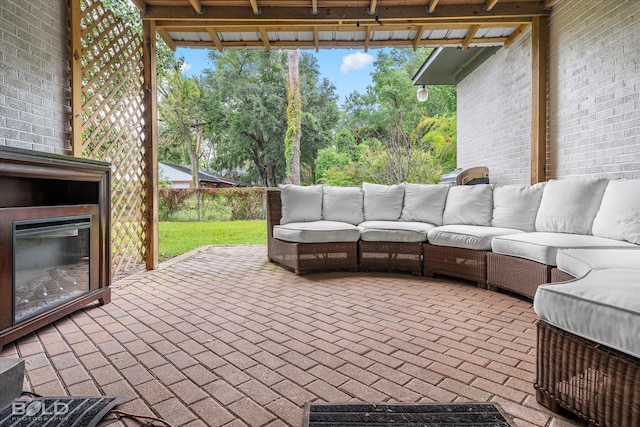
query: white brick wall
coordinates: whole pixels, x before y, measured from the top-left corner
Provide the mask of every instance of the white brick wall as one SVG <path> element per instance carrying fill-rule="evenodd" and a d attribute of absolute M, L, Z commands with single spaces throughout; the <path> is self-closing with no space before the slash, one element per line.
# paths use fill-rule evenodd
<path fill-rule="evenodd" d="M 457 85 L 457 107 L 458 167 L 488 166 L 489 170 L 490 183 L 530 183 L 530 167 L 531 79 L 531 46 L 530 32 L 521 36 L 519 40 L 507 49 L 501 49 L 492 57 Z"/>
<path fill-rule="evenodd" d="M 12 146 L 46 152 L 70 153 L 69 136 L 69 87 L 67 23 L 67 9 L 65 0 L 0 0 L 0 145 Z"/>
<path fill-rule="evenodd" d="M 549 20 L 548 140 L 547 179 L 589 175 L 608 177 L 640 177 L 640 0 L 601 1 L 597 0 L 567 0 L 556 3 Z M 510 48 L 502 49 L 458 85 L 458 167 L 485 165 L 489 167 L 491 183 L 528 183 L 530 179 L 530 87 L 531 65 L 530 34 L 525 34 Z"/>
<path fill-rule="evenodd" d="M 640 0 L 620 0 L 604 2 L 598 0 L 560 1 L 554 9 L 550 20 L 549 77 L 549 149 L 547 174 L 549 178 L 560 178 L 569 176 L 592 175 L 607 177 L 640 177 Z"/>

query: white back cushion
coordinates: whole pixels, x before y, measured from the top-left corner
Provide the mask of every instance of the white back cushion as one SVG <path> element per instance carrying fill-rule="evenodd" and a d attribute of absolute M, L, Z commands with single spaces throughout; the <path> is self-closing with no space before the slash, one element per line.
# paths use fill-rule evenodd
<path fill-rule="evenodd" d="M 450 188 L 447 196 L 443 218 L 443 225 L 457 224 L 462 225 L 470 225 L 491 226 L 493 205 L 492 196 L 492 189 L 490 185 L 486 184 L 481 184 L 477 185 L 471 185 L 455 186 Z"/>
<path fill-rule="evenodd" d="M 345 187 L 323 186 L 323 197 L 322 216 L 325 221 L 338 221 L 345 222 L 356 225 L 364 221 L 363 200 L 363 192 L 361 188 L 357 187 Z"/>
<path fill-rule="evenodd" d="M 404 203 L 400 219 L 400 221 L 415 222 L 423 222 L 433 224 L 438 226 L 442 225 L 442 220 L 445 203 L 449 189 L 448 185 L 433 184 L 429 185 L 405 183 Z"/>
<path fill-rule="evenodd" d="M 531 185 L 498 185 L 493 188 L 493 211 L 492 226 L 496 227 L 511 228 L 527 231 L 535 231 L 535 223 L 542 196 L 545 183 Z"/>
<path fill-rule="evenodd" d="M 610 181 L 604 193 L 602 203 L 593 223 L 593 234 L 596 236 L 609 238 L 619 240 L 625 240 L 632 243 L 640 244 L 640 179 L 616 179 Z"/>
<path fill-rule="evenodd" d="M 536 231 L 555 232 L 591 235 L 592 224 L 601 203 L 603 194 L 608 181 L 605 179 L 582 178 L 578 179 L 550 180 L 545 187 L 535 223 Z"/>
<path fill-rule="evenodd" d="M 322 185 L 304 187 L 295 185 L 288 184 L 281 187 L 282 217 L 280 222 L 282 225 L 294 222 L 306 222 L 322 220 Z"/>
<path fill-rule="evenodd" d="M 399 219 L 402 211 L 404 195 L 404 184 L 390 185 L 370 184 L 372 183 L 363 183 L 364 197 L 364 216 L 366 221 L 395 221 Z"/>

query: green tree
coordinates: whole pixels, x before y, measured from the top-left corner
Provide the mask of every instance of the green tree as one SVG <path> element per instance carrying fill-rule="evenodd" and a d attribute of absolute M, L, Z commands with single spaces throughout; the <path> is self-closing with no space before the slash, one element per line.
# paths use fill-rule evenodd
<path fill-rule="evenodd" d="M 221 170 L 241 170 L 245 172 L 244 179 L 254 181 L 267 186 L 275 186 L 286 178 L 286 166 L 284 150 L 284 143 L 287 127 L 287 94 L 286 90 L 287 56 L 284 51 L 227 50 L 222 53 L 210 52 L 210 59 L 213 67 L 205 72 L 204 77 L 208 94 L 213 94 L 208 103 L 207 114 L 215 114 L 209 122 L 219 127 L 217 136 L 211 138 L 215 146 L 214 167 Z M 318 150 L 328 145 L 332 139 L 332 129 L 339 117 L 335 99 L 335 88 L 326 81 L 319 79 L 318 64 L 302 51 L 299 60 L 300 84 L 302 97 L 301 150 L 301 162 L 313 166 Z"/>
<path fill-rule="evenodd" d="M 159 145 L 164 146 L 170 146 L 186 152 L 189 157 L 192 171 L 193 187 L 198 189 L 198 171 L 206 119 L 200 104 L 200 91 L 197 80 L 184 78 L 179 70 L 174 68 L 168 72 L 158 88 L 161 98 L 158 105 L 159 117 Z"/>

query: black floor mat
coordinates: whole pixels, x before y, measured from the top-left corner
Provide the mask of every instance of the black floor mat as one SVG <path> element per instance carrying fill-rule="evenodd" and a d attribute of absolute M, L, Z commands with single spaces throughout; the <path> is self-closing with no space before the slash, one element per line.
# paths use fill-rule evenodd
<path fill-rule="evenodd" d="M 428 427 L 509 427 L 513 426 L 497 405 L 489 403 L 435 404 L 431 403 L 399 404 L 372 403 L 334 404 L 308 403 L 305 407 L 303 427 L 372 426 L 380 427 L 385 426 L 404 427 L 408 426 L 415 427 L 419 426 Z"/>
<path fill-rule="evenodd" d="M 0 412 L 0 427 L 94 427 L 113 408 L 123 400 L 122 396 L 101 396 L 97 397 L 39 397 L 29 398 L 21 397 Z"/>

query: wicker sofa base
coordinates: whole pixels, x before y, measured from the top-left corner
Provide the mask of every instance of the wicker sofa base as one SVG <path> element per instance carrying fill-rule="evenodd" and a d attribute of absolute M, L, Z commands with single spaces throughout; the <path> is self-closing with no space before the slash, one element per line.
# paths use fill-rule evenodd
<path fill-rule="evenodd" d="M 539 285 L 550 282 L 550 273 L 552 267 L 541 263 L 521 258 L 489 252 L 487 255 L 487 288 L 491 290 L 503 289 L 523 295 L 529 298 L 533 298 Z"/>
<path fill-rule="evenodd" d="M 486 259 L 487 251 L 466 249 L 460 248 L 423 244 L 423 257 L 424 261 L 423 270 L 424 275 L 430 277 L 437 274 L 460 278 L 476 282 L 479 288 L 486 288 Z"/>
<path fill-rule="evenodd" d="M 618 427 L 640 427 L 640 359 L 631 356 L 579 337 L 550 325 L 540 320 L 538 326 L 537 372 L 535 387 L 538 402 L 555 412 L 563 408 L 596 425 Z"/>
<path fill-rule="evenodd" d="M 357 271 L 358 267 L 357 242 L 321 243 L 299 243 L 287 242 L 272 238 L 268 243 L 268 256 L 270 261 L 274 262 L 293 269 L 296 274 L 304 274 L 313 271 L 342 270 Z"/>
<path fill-rule="evenodd" d="M 568 281 L 576 279 L 576 277 L 557 268 L 552 268 L 551 271 L 550 279 L 551 283 Z"/>
<path fill-rule="evenodd" d="M 360 240 L 358 245 L 359 257 L 358 267 L 360 271 L 401 271 L 410 272 L 414 275 L 418 276 L 422 276 L 422 243 L 395 242 L 364 241 Z"/>

